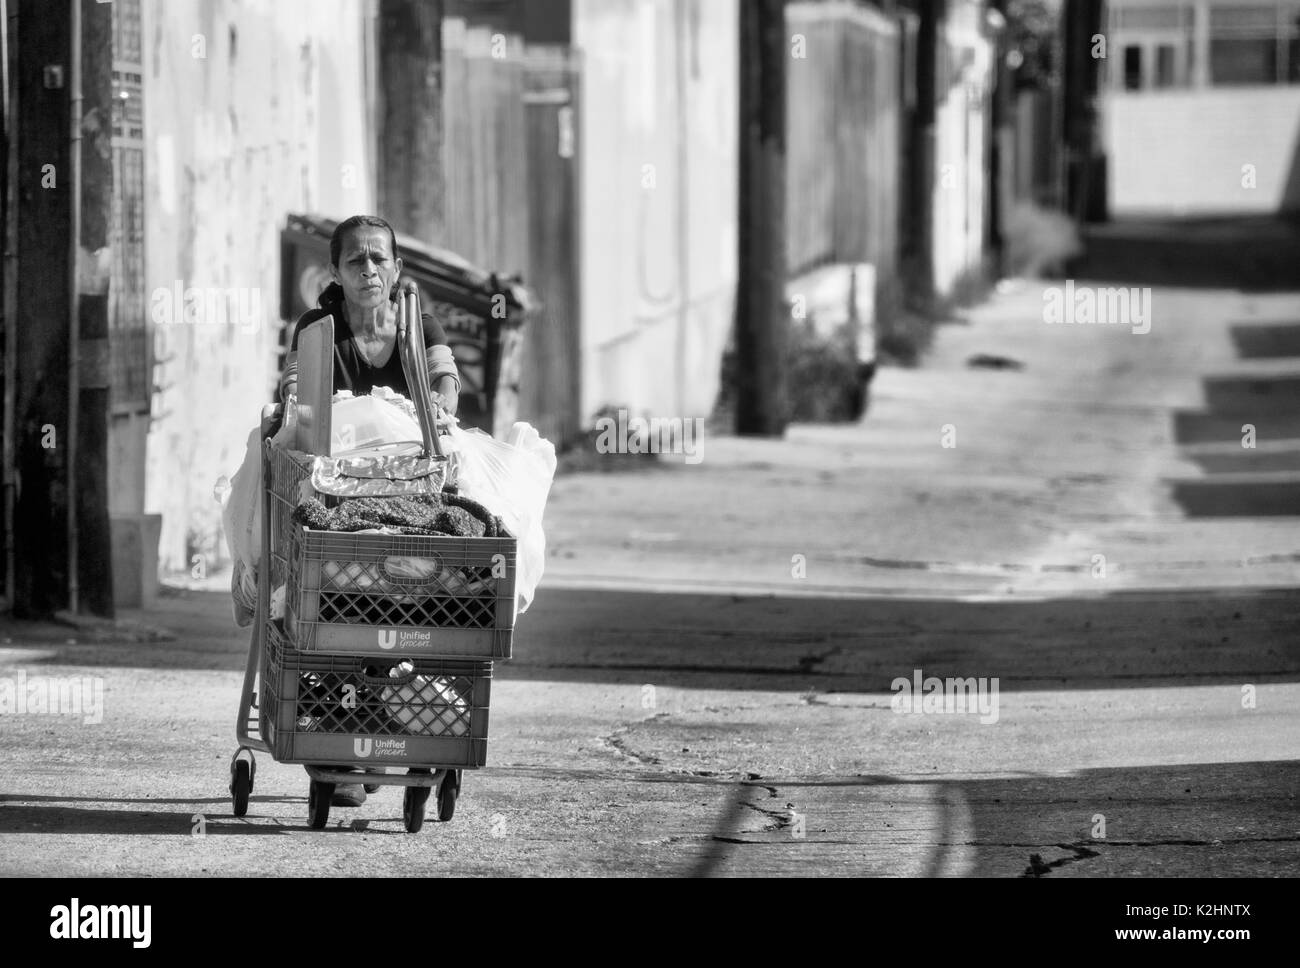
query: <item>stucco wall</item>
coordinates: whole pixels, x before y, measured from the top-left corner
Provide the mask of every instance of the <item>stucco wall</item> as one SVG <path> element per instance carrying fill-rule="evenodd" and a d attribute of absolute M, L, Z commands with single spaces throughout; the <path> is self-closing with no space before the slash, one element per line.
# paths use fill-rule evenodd
<path fill-rule="evenodd" d="M 1103 126 L 1109 157 L 1109 200 L 1112 215 L 1196 215 L 1300 211 L 1300 86 L 1281 87 L 1238 87 L 1110 93 L 1105 97 Z"/>
<path fill-rule="evenodd" d="M 731 329 L 736 273 L 737 0 L 692 0 L 684 4 L 655 0 L 574 0 L 574 35 L 584 61 L 581 156 L 582 413 L 586 419 L 604 405 L 625 405 L 657 416 L 707 416 L 719 388 L 721 356 Z"/>
<path fill-rule="evenodd" d="M 952 56 L 953 85 L 945 90 L 941 89 L 935 117 L 936 158 L 933 203 L 933 257 L 935 290 L 947 295 L 962 275 L 977 270 L 981 264 L 986 219 L 987 135 L 992 46 L 980 30 L 981 6 L 973 3 L 955 3 L 951 5 L 940 36 Z M 963 67 L 955 59 L 964 51 L 968 59 Z"/>
<path fill-rule="evenodd" d="M 149 300 L 155 315 L 156 385 L 147 461 L 146 510 L 162 514 L 161 570 L 190 569 L 188 543 L 224 555 L 214 483 L 240 466 L 246 439 L 273 387 L 278 333 L 279 232 L 290 209 L 344 216 L 374 208 L 374 184 L 367 109 L 366 21 L 370 4 L 354 0 L 147 0 L 143 11 L 145 50 L 146 277 L 149 294 L 181 286 L 182 305 Z M 232 313 L 184 316 L 184 292 L 190 288 L 236 290 Z"/>

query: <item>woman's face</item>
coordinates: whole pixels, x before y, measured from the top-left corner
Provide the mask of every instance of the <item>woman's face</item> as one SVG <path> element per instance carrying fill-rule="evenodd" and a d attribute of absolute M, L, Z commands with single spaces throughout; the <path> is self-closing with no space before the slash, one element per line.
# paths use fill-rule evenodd
<path fill-rule="evenodd" d="M 362 309 L 374 309 L 385 303 L 400 274 L 402 261 L 393 257 L 389 234 L 384 228 L 364 226 L 350 231 L 344 236 L 338 266 L 330 266 L 332 278 L 342 286 L 348 303 Z"/>

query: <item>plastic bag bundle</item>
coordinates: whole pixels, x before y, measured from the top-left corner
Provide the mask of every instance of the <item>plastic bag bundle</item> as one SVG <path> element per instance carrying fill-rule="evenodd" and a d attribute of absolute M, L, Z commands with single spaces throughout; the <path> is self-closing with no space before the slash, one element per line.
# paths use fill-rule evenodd
<path fill-rule="evenodd" d="M 235 619 L 240 628 L 251 624 L 256 607 L 258 566 L 261 558 L 262 462 L 260 427 L 254 427 L 249 434 L 244 461 L 231 479 L 231 486 L 222 496 L 222 524 L 233 564 L 232 591 Z M 405 445 L 405 450 L 419 451 L 422 434 L 410 401 L 386 388 L 378 387 L 374 394 L 357 397 L 346 391 L 334 395 L 331 411 L 331 450 L 334 455 L 347 454 L 364 461 L 368 452 L 380 447 L 386 455 L 394 455 L 393 445 Z M 292 448 L 297 424 L 296 408 L 291 402 L 286 408 L 284 423 L 273 439 L 275 447 Z M 409 488 L 414 492 L 429 491 L 428 481 L 417 480 Z M 356 492 L 364 493 L 363 482 L 357 481 Z M 406 462 L 413 466 L 420 463 L 414 456 Z M 387 493 L 393 490 L 392 482 L 387 482 Z"/>
<path fill-rule="evenodd" d="M 397 721 L 406 732 L 418 735 L 435 736 L 441 735 L 462 736 L 469 732 L 471 711 L 469 698 L 461 690 L 468 692 L 472 687 L 469 680 L 450 676 L 416 675 L 407 683 L 382 687 L 381 697 L 393 719 Z M 389 678 L 399 679 L 409 676 L 415 667 L 407 661 L 389 671 Z"/>
<path fill-rule="evenodd" d="M 459 484 L 461 493 L 481 503 L 502 519 L 506 529 L 518 540 L 518 562 L 516 574 L 516 613 L 526 611 L 544 571 L 546 548 L 542 522 L 545 505 L 556 469 L 555 447 L 526 422 L 516 422 L 506 441 L 499 441 L 480 430 L 451 427 L 449 438 L 459 457 Z"/>
<path fill-rule="evenodd" d="M 333 402 L 331 416 L 331 456 L 354 454 L 386 445 L 401 443 L 413 444 L 417 451 L 422 440 L 420 426 L 396 401 L 403 399 L 396 395 L 381 398 L 373 395 L 356 396 L 339 394 Z"/>
<path fill-rule="evenodd" d="M 261 552 L 261 513 L 262 463 L 260 427 L 254 427 L 248 437 L 245 459 L 230 481 L 230 487 L 222 496 L 222 523 L 233 565 L 232 586 L 235 621 L 241 628 L 252 624 L 257 598 L 257 570 Z M 296 427 L 296 410 L 291 406 L 286 409 L 285 421 L 272 440 L 276 446 L 287 447 L 291 445 Z"/>

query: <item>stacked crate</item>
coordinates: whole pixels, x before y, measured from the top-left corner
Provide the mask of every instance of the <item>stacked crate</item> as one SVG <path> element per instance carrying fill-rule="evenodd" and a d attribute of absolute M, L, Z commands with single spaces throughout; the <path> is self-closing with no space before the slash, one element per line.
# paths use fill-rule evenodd
<path fill-rule="evenodd" d="M 517 542 L 515 537 L 479 538 L 311 531 L 292 521 L 292 512 L 303 496 L 313 457 L 268 445 L 267 466 L 271 492 L 271 588 L 285 587 L 284 621 L 271 623 L 264 657 L 260 704 L 263 731 L 278 761 L 347 766 L 436 766 L 460 769 L 482 767 L 486 761 L 488 717 L 493 662 L 512 657 Z M 316 496 L 330 506 L 338 500 Z"/>

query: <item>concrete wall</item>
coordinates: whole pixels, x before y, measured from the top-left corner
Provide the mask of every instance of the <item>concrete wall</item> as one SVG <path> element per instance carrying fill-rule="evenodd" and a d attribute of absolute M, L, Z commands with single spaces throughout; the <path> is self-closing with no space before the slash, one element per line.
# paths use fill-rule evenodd
<path fill-rule="evenodd" d="M 947 295 L 961 276 L 980 268 L 987 212 L 987 158 L 992 46 L 980 30 L 982 8 L 978 3 L 951 3 L 947 19 L 941 25 L 938 43 L 948 45 L 949 83 L 939 88 L 935 122 L 935 177 L 933 215 L 933 251 L 935 288 L 940 295 Z M 964 63 L 958 60 L 964 50 L 969 52 Z"/>
<path fill-rule="evenodd" d="M 356 0 L 147 0 L 144 7 L 146 175 L 146 277 L 149 294 L 179 288 L 238 290 L 227 311 L 183 315 L 184 306 L 149 300 L 155 314 L 156 393 L 148 448 L 145 511 L 163 514 L 160 554 L 161 570 L 190 569 L 190 546 L 208 556 L 225 557 L 213 488 L 220 475 L 231 475 L 243 459 L 245 442 L 273 388 L 278 330 L 279 231 L 290 209 L 344 216 L 373 209 L 375 195 L 368 101 L 372 95 L 366 56 L 370 4 Z"/>
<path fill-rule="evenodd" d="M 1109 158 L 1109 202 L 1112 215 L 1201 215 L 1300 211 L 1300 88 L 1293 86 L 1260 86 L 1108 93 L 1104 101 L 1103 131 Z M 1253 165 L 1254 188 L 1248 186 L 1246 165 Z"/>
<path fill-rule="evenodd" d="M 580 157 L 582 354 L 582 413 L 586 420 L 604 405 L 625 405 L 657 416 L 707 416 L 719 388 L 721 356 L 731 330 L 736 276 L 737 112 L 737 0 L 574 0 L 574 40 L 584 59 Z"/>
<path fill-rule="evenodd" d="M 829 263 L 872 263 L 886 285 L 896 277 L 899 179 L 899 33 L 897 22 L 870 8 L 838 1 L 790 3 L 786 15 L 792 42 L 801 37 L 802 56 L 790 56 L 787 72 L 787 265 L 792 275 Z"/>

